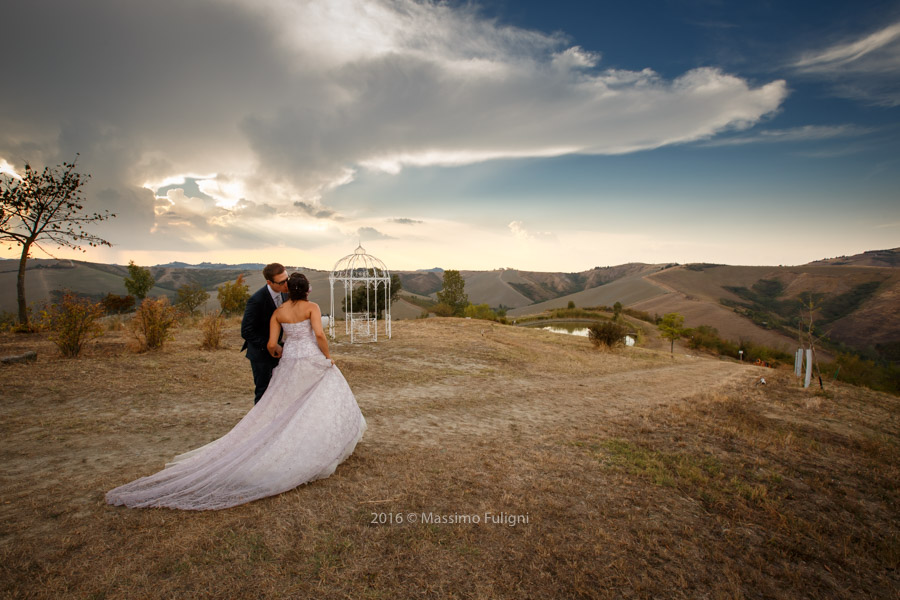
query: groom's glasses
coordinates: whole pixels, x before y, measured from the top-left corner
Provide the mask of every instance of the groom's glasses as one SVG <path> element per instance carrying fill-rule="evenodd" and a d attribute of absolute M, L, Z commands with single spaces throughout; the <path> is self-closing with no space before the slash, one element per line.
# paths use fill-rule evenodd
<path fill-rule="evenodd" d="M 283 285 L 287 284 L 289 278 L 287 276 L 286 278 L 280 281 L 274 281 L 272 282 L 276 285 Z"/>

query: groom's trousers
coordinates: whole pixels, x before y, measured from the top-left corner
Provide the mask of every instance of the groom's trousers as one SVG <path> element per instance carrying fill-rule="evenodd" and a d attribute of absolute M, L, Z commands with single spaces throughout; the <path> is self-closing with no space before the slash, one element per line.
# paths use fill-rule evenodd
<path fill-rule="evenodd" d="M 278 362 L 268 361 L 259 361 L 251 360 L 251 366 L 255 387 L 255 394 L 254 405 L 258 402 L 265 392 L 271 379 L 273 370 L 277 366 Z"/>

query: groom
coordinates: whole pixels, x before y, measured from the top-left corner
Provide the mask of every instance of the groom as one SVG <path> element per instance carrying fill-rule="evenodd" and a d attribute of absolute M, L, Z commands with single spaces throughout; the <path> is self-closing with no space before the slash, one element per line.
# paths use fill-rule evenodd
<path fill-rule="evenodd" d="M 273 313 L 287 298 L 287 286 L 288 276 L 283 265 L 276 263 L 270 263 L 262 271 L 267 283 L 250 297 L 246 306 L 241 325 L 241 335 L 245 341 L 240 351 L 246 350 L 246 356 L 250 361 L 255 387 L 254 405 L 258 402 L 266 390 L 270 381 L 273 369 L 278 365 L 279 359 L 270 355 L 267 348 L 270 331 L 270 321 Z"/>

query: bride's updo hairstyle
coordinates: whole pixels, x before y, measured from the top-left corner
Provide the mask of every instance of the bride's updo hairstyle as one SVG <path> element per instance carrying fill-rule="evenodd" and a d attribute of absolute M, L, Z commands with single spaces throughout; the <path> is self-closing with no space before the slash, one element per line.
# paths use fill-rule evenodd
<path fill-rule="evenodd" d="M 310 286 L 309 282 L 306 276 L 302 273 L 294 272 L 288 277 L 288 288 L 290 300 L 295 301 L 302 300 L 306 300 L 309 292 Z"/>

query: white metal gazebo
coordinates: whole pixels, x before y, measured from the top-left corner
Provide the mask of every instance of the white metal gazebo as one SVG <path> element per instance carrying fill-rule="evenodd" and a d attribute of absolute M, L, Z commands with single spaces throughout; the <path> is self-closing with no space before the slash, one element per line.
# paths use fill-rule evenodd
<path fill-rule="evenodd" d="M 331 317 L 329 321 L 329 336 L 335 340 L 335 283 L 343 283 L 345 333 L 349 335 L 351 343 L 362 342 L 377 342 L 379 306 L 384 310 L 384 334 L 391 338 L 391 276 L 382 261 L 366 253 L 365 249 L 360 244 L 354 253 L 341 258 L 335 265 L 329 278 L 331 297 Z M 354 306 L 353 299 L 354 288 L 365 286 L 366 293 L 364 306 Z M 383 293 L 383 301 L 379 304 L 379 296 Z"/>

